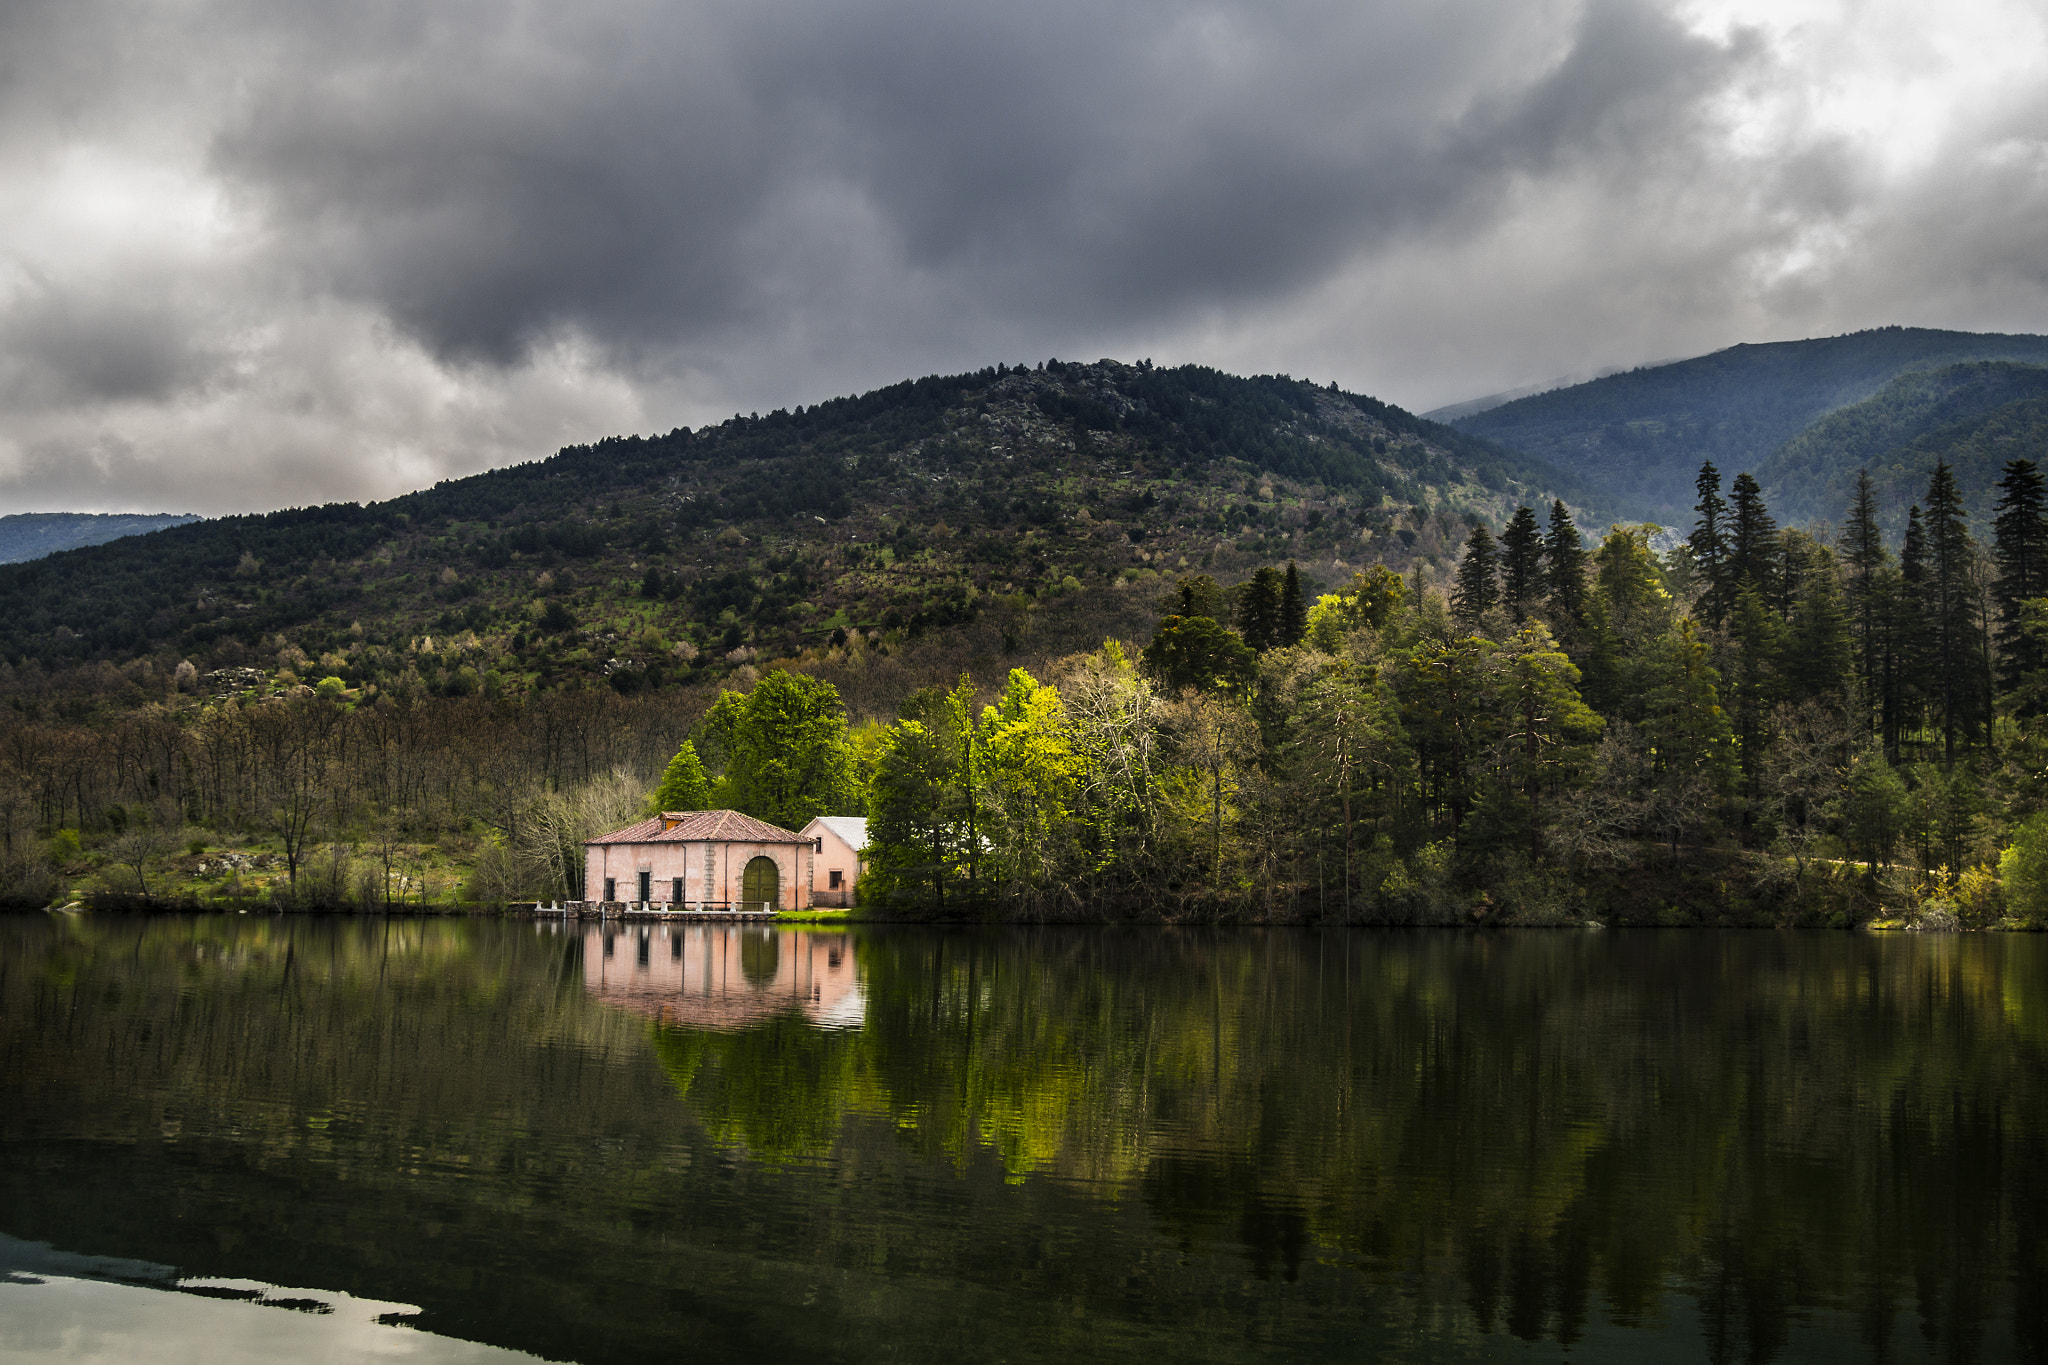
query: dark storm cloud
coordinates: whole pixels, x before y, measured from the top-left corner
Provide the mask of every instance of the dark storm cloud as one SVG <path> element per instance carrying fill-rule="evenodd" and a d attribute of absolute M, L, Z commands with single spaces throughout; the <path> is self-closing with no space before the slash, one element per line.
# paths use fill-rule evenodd
<path fill-rule="evenodd" d="M 999 4 L 928 0 L 599 0 L 574 6 L 522 1 L 17 0 L 0 11 L 0 498 L 19 505 L 244 507 L 385 494 L 573 440 L 819 398 L 924 371 L 1046 356 L 1121 353 L 1328 375 L 1416 406 L 1600 365 L 1889 321 L 2038 328 L 2048 285 L 2038 245 L 2048 114 L 2038 95 L 1977 108 L 1981 90 L 2039 90 L 2042 36 L 2019 0 L 1957 0 L 2002 46 L 1981 60 L 1906 0 L 1872 0 L 1844 17 L 1817 3 L 1782 23 L 1750 0 L 1614 0 Z M 1891 91 L 1926 119 L 1844 118 L 1843 89 Z"/>
<path fill-rule="evenodd" d="M 1689 108 L 1737 65 L 1736 53 L 1682 34 L 1665 14 L 1609 0 L 1555 33 L 1473 0 L 1434 5 L 1423 24 L 1410 4 L 1302 6 L 1282 11 L 1156 4 L 963 5 L 874 0 L 849 3 L 609 7 L 602 22 L 577 9 L 444 8 L 440 24 L 353 5 L 276 40 L 294 48 L 218 142 L 215 164 L 266 207 L 280 256 L 324 283 L 373 301 L 447 355 L 505 361 L 564 323 L 625 347 L 716 336 L 838 276 L 857 246 L 895 260 L 909 276 L 939 277 L 980 309 L 1094 328 L 1302 286 L 1384 234 L 1421 229 L 1486 197 L 1500 168 L 1529 169 L 1606 144 L 1621 155 L 1683 131 Z M 1549 70 L 1517 59 L 1516 44 L 1535 36 L 1562 46 Z"/>

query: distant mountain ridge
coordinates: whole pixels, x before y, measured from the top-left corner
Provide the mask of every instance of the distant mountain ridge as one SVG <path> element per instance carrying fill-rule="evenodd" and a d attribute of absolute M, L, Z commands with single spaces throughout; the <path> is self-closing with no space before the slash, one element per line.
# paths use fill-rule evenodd
<path fill-rule="evenodd" d="M 1607 489 L 1628 517 L 1676 525 L 1690 522 L 1693 478 L 1702 462 L 1711 460 L 1727 475 L 1756 470 L 1819 419 L 1870 398 L 1901 375 L 1986 360 L 2048 365 L 2048 337 L 1889 327 L 1842 336 L 1790 342 L 1740 345 L 1694 359 L 1634 370 L 1505 403 L 1455 420 L 1451 425 L 1559 468 Z M 1839 507 L 1814 508 L 1811 514 L 1840 517 Z"/>
<path fill-rule="evenodd" d="M 1018 642 L 1052 609 L 1144 600 L 1178 574 L 1208 568 L 1224 576 L 1295 558 L 1312 581 L 1340 581 L 1362 562 L 1453 562 L 1475 517 L 1502 525 L 1517 505 L 1563 500 L 1595 525 L 1614 515 L 1611 498 L 1548 465 L 1373 399 L 1281 375 L 1236 377 L 1199 366 L 1049 362 L 924 378 L 814 405 L 649 437 L 614 437 L 373 505 L 344 504 L 218 519 L 0 571 L 0 657 L 51 666 L 154 655 L 225 668 L 294 651 L 348 680 L 387 680 L 416 668 L 429 687 L 555 687 L 607 679 L 621 689 L 672 681 L 866 633 L 955 631 L 993 612 Z"/>
<path fill-rule="evenodd" d="M 0 563 L 21 563 L 61 551 L 106 543 L 114 540 L 202 520 L 194 514 L 167 514 L 21 513 L 0 516 Z"/>
<path fill-rule="evenodd" d="M 1852 497 L 1858 470 L 1869 470 L 1882 525 L 1894 535 L 1903 531 L 1908 506 L 1922 499 L 1935 462 L 1951 464 L 1971 513 L 1987 524 L 2004 461 L 2048 456 L 2048 367 L 1999 362 L 1972 362 L 1899 376 L 1870 397 L 1822 417 L 1752 469 L 1774 513 L 1785 522 L 1841 521 Z"/>

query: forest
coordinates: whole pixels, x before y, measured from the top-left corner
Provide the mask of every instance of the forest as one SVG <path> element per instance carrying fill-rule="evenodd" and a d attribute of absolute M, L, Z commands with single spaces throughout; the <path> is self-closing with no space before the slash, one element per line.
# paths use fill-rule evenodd
<path fill-rule="evenodd" d="M 828 651 L 742 669 L 716 689 L 578 690 L 520 696 L 352 695 L 340 680 L 177 708 L 163 703 L 13 724 L 0 737 L 8 872 L 16 901 L 41 904 L 64 889 L 365 908 L 403 901 L 490 904 L 577 894 L 582 839 L 659 809 L 728 805 L 793 829 L 815 814 L 866 814 L 871 837 L 862 913 L 909 918 L 1153 919 L 1392 924 L 1704 923 L 2033 927 L 2048 921 L 2048 810 L 2040 782 L 2048 736 L 2048 496 L 2033 462 L 2013 459 L 2000 472 L 1988 539 L 1975 536 L 1954 471 L 1938 464 L 1895 545 L 1882 530 L 1865 476 L 1832 539 L 1775 524 L 1756 478 L 1701 468 L 1691 534 L 1660 545 L 1655 527 L 1617 525 L 1588 547 L 1565 504 L 1517 508 L 1498 534 L 1474 517 L 1453 575 L 1367 565 L 1333 591 L 1316 591 L 1295 562 L 1265 564 L 1233 584 L 1199 571 L 1159 580 L 1150 608 L 1128 591 L 1123 638 L 1006 668 L 993 642 L 929 656 L 919 673 L 858 632 Z M 177 680 L 107 668 L 108 687 L 176 689 Z"/>

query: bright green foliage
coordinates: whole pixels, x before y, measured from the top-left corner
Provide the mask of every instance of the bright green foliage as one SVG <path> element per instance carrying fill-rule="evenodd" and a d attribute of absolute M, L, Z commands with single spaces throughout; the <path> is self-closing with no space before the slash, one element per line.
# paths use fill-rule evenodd
<path fill-rule="evenodd" d="M 1321 595 L 1308 613 L 1308 640 L 1316 649 L 1333 654 L 1341 651 L 1344 634 L 1357 629 L 1381 630 L 1404 609 L 1407 593 L 1401 577 L 1383 565 L 1375 565 L 1370 569 L 1355 573 L 1350 585 L 1341 593 Z"/>
<path fill-rule="evenodd" d="M 890 729 L 869 788 L 867 866 L 859 886 L 863 899 L 878 904 L 919 903 L 945 914 L 949 884 L 953 881 L 965 834 L 956 746 L 920 722 L 908 719 Z"/>
<path fill-rule="evenodd" d="M 749 693 L 723 692 L 705 722 L 723 747 L 727 762 L 717 796 L 724 804 L 784 828 L 797 829 L 815 817 L 859 808 L 851 786 L 851 758 L 844 711 L 836 687 L 815 678 L 776 670 L 763 677 Z"/>
<path fill-rule="evenodd" d="M 2013 918 L 2034 926 L 2048 925 L 2048 815 L 2037 815 L 2014 830 L 2011 841 L 1998 858 L 1998 867 L 2006 907 Z"/>
<path fill-rule="evenodd" d="M 1187 688 L 1203 691 L 1240 691 L 1249 686 L 1256 671 L 1256 654 L 1236 632 L 1226 629 L 1208 616 L 1167 616 L 1140 657 L 1147 672 L 1167 694 L 1174 695 Z"/>
<path fill-rule="evenodd" d="M 686 739 L 665 768 L 663 778 L 651 802 L 654 811 L 693 811 L 708 808 L 711 797 L 711 781 L 692 742 Z"/>
<path fill-rule="evenodd" d="M 1068 723 L 1058 692 L 1019 668 L 1011 670 L 1002 697 L 983 712 L 975 754 L 978 792 L 989 849 L 989 872 L 994 885 L 1015 895 L 1042 888 L 1056 869 L 1067 841 L 1082 766 L 1072 747 Z"/>

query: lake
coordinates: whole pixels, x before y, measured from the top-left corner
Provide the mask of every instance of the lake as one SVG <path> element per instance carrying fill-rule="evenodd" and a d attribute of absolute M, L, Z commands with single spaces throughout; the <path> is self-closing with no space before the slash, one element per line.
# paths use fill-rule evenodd
<path fill-rule="evenodd" d="M 574 925 L 493 920 L 40 915 L 0 917 L 0 1352 L 6 1361 L 335 1359 L 654 1361 L 2005 1361 L 2048 1357 L 2048 939 L 2024 936 L 1897 936 L 1745 931 L 1385 931 Z"/>

